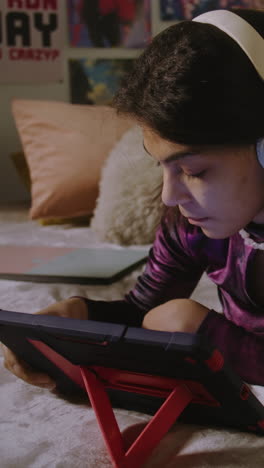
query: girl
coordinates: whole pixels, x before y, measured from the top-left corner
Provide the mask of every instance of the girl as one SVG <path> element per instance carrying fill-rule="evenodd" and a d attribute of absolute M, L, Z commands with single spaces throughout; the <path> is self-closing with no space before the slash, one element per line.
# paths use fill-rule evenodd
<path fill-rule="evenodd" d="M 220 349 L 235 371 L 248 383 L 264 385 L 264 167 L 264 124 L 263 120 L 264 98 L 264 12 L 245 10 L 231 12 L 222 10 L 203 14 L 192 21 L 185 21 L 171 26 L 156 37 L 136 62 L 132 73 L 126 78 L 115 99 L 115 106 L 119 112 L 133 116 L 143 130 L 143 143 L 147 153 L 162 165 L 164 176 L 162 200 L 168 208 L 163 217 L 144 272 L 139 278 L 133 290 L 121 301 L 105 302 L 76 297 L 68 299 L 44 309 L 41 313 L 77 318 L 124 323 L 156 330 L 202 333 Z M 223 314 L 210 310 L 189 298 L 204 271 L 217 286 L 223 309 Z M 17 359 L 8 349 L 4 348 L 5 364 L 8 369 L 31 384 L 51 387 L 55 384 L 47 376 L 34 372 Z"/>

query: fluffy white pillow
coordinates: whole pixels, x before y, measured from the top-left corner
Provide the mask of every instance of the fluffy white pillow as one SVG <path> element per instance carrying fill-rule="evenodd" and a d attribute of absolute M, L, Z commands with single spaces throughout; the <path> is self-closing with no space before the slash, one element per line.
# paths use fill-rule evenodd
<path fill-rule="evenodd" d="M 97 233 L 101 241 L 116 243 L 124 245 L 139 244 L 148 244 L 153 242 L 156 229 L 159 223 L 162 211 L 161 193 L 162 183 L 162 171 L 151 158 L 147 156 L 142 144 L 143 138 L 141 128 L 136 126 L 126 132 L 110 153 L 102 170 L 99 188 L 99 195 L 90 227 Z"/>

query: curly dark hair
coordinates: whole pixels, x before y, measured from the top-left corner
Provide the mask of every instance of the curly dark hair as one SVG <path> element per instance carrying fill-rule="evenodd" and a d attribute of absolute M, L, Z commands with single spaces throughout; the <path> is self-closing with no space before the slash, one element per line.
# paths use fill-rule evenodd
<path fill-rule="evenodd" d="M 252 143 L 264 135 L 263 111 L 264 107 L 264 83 L 246 55 L 236 42 L 222 31 L 213 25 L 189 21 L 183 21 L 171 26 L 156 36 L 135 62 L 132 71 L 124 79 L 113 103 L 118 112 L 130 115 L 138 122 L 148 126 L 164 139 L 174 142 L 188 145 Z M 244 10 L 234 9 L 232 11 L 245 19 L 264 37 L 264 11 Z"/>

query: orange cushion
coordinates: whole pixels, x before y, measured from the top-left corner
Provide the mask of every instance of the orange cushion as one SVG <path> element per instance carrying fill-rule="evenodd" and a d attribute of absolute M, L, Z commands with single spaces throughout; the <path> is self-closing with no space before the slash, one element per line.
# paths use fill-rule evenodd
<path fill-rule="evenodd" d="M 30 217 L 34 219 L 56 217 L 77 217 L 92 213 L 94 209 L 99 190 L 98 186 L 102 167 L 111 149 L 124 133 L 133 124 L 127 119 L 118 117 L 115 110 L 109 107 L 101 106 L 76 105 L 62 102 L 14 99 L 12 103 L 12 111 L 30 172 L 31 186 L 31 204 Z"/>

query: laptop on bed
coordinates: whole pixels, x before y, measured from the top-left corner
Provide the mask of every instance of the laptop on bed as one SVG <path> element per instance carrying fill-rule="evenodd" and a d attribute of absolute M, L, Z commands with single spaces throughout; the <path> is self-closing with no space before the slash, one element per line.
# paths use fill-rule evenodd
<path fill-rule="evenodd" d="M 70 247 L 31 246 L 13 245 L 0 245 L 0 278 L 11 280 L 41 282 L 56 282 L 86 284 L 109 284 L 119 279 L 137 267 L 145 262 L 148 255 L 149 246 L 135 248 L 125 247 L 82 248 Z"/>

